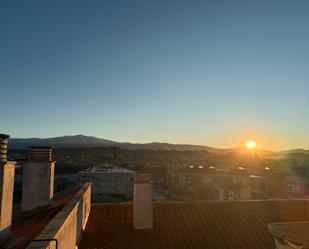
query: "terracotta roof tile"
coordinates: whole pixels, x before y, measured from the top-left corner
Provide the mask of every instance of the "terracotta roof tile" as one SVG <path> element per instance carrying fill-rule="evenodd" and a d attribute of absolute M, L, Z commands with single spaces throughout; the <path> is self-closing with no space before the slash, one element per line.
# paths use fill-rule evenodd
<path fill-rule="evenodd" d="M 271 222 L 300 221 L 304 220 L 306 202 L 303 200 L 271 200 L 269 201 L 247 201 L 217 202 L 213 201 L 207 202 L 166 202 L 154 204 L 154 228 L 150 230 L 137 231 L 132 228 L 132 219 L 133 207 L 131 203 L 123 204 L 110 204 L 92 205 L 89 221 L 79 246 L 79 249 L 90 249 L 94 248 L 115 249 L 128 249 L 132 248 L 137 249 L 142 248 L 197 249 L 201 248 L 224 249 L 232 248 L 271 249 L 275 248 L 273 237 L 268 231 L 267 224 Z"/>

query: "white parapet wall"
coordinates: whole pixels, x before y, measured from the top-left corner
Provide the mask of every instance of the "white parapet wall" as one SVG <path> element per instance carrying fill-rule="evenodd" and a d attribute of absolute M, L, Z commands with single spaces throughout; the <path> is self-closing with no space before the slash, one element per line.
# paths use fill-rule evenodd
<path fill-rule="evenodd" d="M 86 182 L 81 188 L 67 204 L 48 224 L 34 240 L 52 240 L 43 242 L 35 241 L 31 242 L 26 249 L 56 249 L 56 241 L 58 244 L 58 249 L 75 249 L 78 244 L 81 237 L 83 231 L 85 227 L 89 216 L 91 204 L 91 184 Z"/>

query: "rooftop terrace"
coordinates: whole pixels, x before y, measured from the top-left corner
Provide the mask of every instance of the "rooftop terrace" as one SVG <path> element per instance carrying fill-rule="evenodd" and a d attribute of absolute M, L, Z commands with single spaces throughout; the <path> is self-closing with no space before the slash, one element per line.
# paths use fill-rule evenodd
<path fill-rule="evenodd" d="M 147 230 L 136 230 L 132 228 L 133 212 L 133 207 L 132 203 L 120 204 L 93 204 L 91 210 L 89 220 L 80 242 L 79 249 L 105 248 L 112 249 L 118 248 L 137 249 L 141 248 L 204 249 L 208 248 L 215 249 L 226 249 L 230 248 L 245 249 L 275 249 L 275 243 L 274 238 L 268 229 L 268 223 L 289 222 L 298 222 L 309 221 L 309 205 L 307 200 L 264 200 L 262 201 L 227 201 L 223 202 L 213 201 L 187 202 L 170 202 L 154 203 L 154 228 Z"/>

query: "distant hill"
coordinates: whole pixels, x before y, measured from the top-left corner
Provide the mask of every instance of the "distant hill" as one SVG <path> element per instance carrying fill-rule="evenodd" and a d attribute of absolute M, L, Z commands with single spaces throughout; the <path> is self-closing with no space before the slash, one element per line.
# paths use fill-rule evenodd
<path fill-rule="evenodd" d="M 234 150 L 232 149 L 222 149 L 199 145 L 178 144 L 161 143 L 157 142 L 152 142 L 154 143 L 137 144 L 139 143 L 118 143 L 117 145 L 122 148 L 127 149 L 131 149 L 138 150 L 142 149 L 153 150 L 174 150 L 178 151 L 193 150 L 199 151 L 206 150 L 209 152 L 219 154 L 217 153 L 224 154 Z"/>
<path fill-rule="evenodd" d="M 196 145 L 177 144 L 161 143 L 157 142 L 141 144 L 137 143 L 119 142 L 116 141 L 103 139 L 91 136 L 77 135 L 72 136 L 64 136 L 52 138 L 14 138 L 10 139 L 9 144 L 9 149 L 26 149 L 30 146 L 51 146 L 55 148 L 78 148 L 101 147 L 108 147 L 116 145 L 124 149 L 143 150 L 141 149 L 154 150 L 175 150 L 179 151 L 190 150 L 206 150 L 210 152 L 217 153 L 226 153 L 234 150 L 232 149 L 219 149 L 206 146 Z"/>
<path fill-rule="evenodd" d="M 225 154 L 237 151 L 239 151 L 239 148 L 222 149 L 199 145 L 179 144 L 161 143 L 157 142 L 140 144 L 140 143 L 119 142 L 111 140 L 104 139 L 91 136 L 79 135 L 75 135 L 73 136 L 65 136 L 50 138 L 14 138 L 10 139 L 9 145 L 9 149 L 26 149 L 30 146 L 51 146 L 55 148 L 79 148 L 102 147 L 108 147 L 116 145 L 124 149 L 140 150 L 144 149 L 149 150 L 174 150 L 178 151 L 191 150 L 206 150 L 209 152 L 217 154 Z M 263 151 L 257 151 L 258 154 L 268 157 L 281 157 L 290 154 L 309 154 L 309 150 L 297 149 L 295 150 L 291 150 L 279 152 Z"/>
<path fill-rule="evenodd" d="M 100 146 L 111 146 L 117 143 L 117 142 L 109 140 L 97 138 L 92 136 L 77 135 L 73 136 L 65 136 L 50 138 L 13 138 L 9 140 L 9 149 L 25 149 L 31 146 L 51 146 L 55 148 L 80 148 Z"/>

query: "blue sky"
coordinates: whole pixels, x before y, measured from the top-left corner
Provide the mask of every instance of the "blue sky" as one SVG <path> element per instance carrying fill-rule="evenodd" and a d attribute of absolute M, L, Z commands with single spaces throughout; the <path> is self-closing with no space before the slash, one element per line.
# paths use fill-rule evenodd
<path fill-rule="evenodd" d="M 120 141 L 143 142 L 158 141 L 199 144 L 221 147 L 239 146 L 246 139 L 254 137 L 264 149 L 309 148 L 309 69 L 309 60 L 308 1 L 261 1 L 240 0 L 230 1 L 213 0 L 205 1 L 124 1 L 72 1 L 6 1 L 0 0 L 0 101 L 1 109 L 0 130 L 16 137 L 47 137 L 71 134 L 86 134 Z"/>

